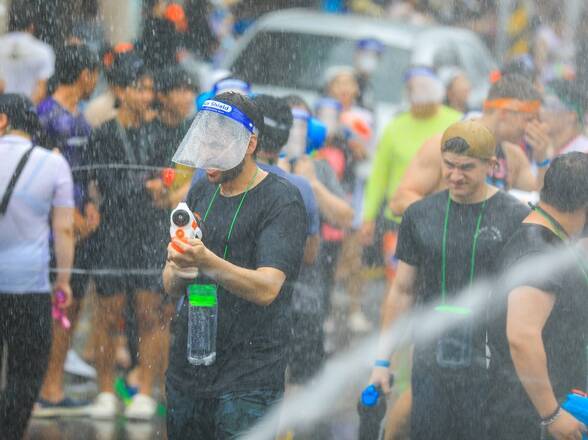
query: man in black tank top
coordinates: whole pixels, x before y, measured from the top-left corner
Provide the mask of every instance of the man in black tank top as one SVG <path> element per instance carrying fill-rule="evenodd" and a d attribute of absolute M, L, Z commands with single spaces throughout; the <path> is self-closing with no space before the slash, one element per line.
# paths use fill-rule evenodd
<path fill-rule="evenodd" d="M 586 389 L 587 367 L 585 350 L 588 343 L 586 321 L 588 314 L 588 267 L 577 249 L 571 246 L 571 242 L 580 235 L 585 225 L 588 205 L 588 155 L 576 152 L 563 155 L 555 159 L 546 174 L 540 201 L 503 249 L 499 259 L 505 271 L 520 265 L 526 266 L 520 272 L 528 271 L 530 263 L 536 270 L 530 275 L 523 273 L 514 281 L 507 276 L 493 294 L 490 301 L 492 307 L 489 319 L 488 340 L 491 352 L 489 413 L 491 432 L 490 438 L 516 440 L 545 438 L 566 439 L 581 439 L 586 427 L 560 407 L 572 389 Z M 550 273 L 541 276 L 543 270 L 534 259 L 557 252 L 549 261 Z"/>

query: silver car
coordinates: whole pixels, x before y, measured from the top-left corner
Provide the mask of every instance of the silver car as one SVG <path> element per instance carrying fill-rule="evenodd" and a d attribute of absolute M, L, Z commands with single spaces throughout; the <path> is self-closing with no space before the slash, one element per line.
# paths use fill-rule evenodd
<path fill-rule="evenodd" d="M 441 26 L 418 26 L 387 20 L 355 15 L 328 14 L 305 9 L 291 9 L 265 15 L 250 28 L 225 58 L 222 67 L 251 82 L 255 91 L 272 93 L 278 95 L 298 93 L 312 102 L 321 93 L 322 81 L 328 68 L 335 65 L 352 65 L 355 45 L 358 39 L 373 37 L 379 39 L 386 47 L 379 66 L 373 77 L 373 85 L 377 102 L 376 108 L 378 124 L 380 129 L 403 104 L 403 74 L 408 65 L 415 64 L 434 66 L 439 69 L 445 66 L 457 66 L 466 71 L 472 83 L 471 105 L 478 108 L 487 93 L 489 73 L 497 67 L 492 56 L 476 34 L 465 29 Z"/>

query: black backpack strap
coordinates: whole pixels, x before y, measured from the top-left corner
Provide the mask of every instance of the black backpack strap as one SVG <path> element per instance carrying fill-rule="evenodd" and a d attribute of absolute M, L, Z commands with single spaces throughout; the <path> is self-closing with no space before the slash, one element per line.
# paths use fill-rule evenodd
<path fill-rule="evenodd" d="M 0 205 L 0 216 L 4 215 L 6 211 L 12 194 L 15 186 L 35 146 L 33 146 L 25 152 L 18 163 L 16 168 L 8 184 L 5 192 L 2 198 Z"/>

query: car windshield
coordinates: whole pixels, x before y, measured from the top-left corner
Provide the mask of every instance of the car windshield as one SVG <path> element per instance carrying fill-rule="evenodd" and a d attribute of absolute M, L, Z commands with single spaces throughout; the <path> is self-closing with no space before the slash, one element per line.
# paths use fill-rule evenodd
<path fill-rule="evenodd" d="M 318 90 L 322 82 L 325 72 L 329 67 L 337 65 L 352 65 L 355 41 L 336 36 L 283 32 L 260 32 L 250 42 L 233 64 L 232 69 L 236 74 L 252 83 L 305 90 Z M 402 76 L 410 61 L 410 51 L 399 47 L 386 46 L 380 65 L 373 78 L 373 86 L 378 100 L 396 103 L 402 100 Z"/>

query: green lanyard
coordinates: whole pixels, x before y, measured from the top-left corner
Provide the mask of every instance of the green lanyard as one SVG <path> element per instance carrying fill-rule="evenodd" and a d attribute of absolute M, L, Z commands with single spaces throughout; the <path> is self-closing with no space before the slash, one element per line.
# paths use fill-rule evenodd
<path fill-rule="evenodd" d="M 225 261 L 228 253 L 228 249 L 229 241 L 232 235 L 233 230 L 237 219 L 246 197 L 247 196 L 255 181 L 258 174 L 259 169 L 257 166 L 255 173 L 253 177 L 249 183 L 241 199 L 231 222 L 228 233 L 226 238 L 225 243 L 223 258 Z M 210 201 L 207 209 L 203 218 L 203 222 L 205 222 L 221 188 L 221 185 L 219 184 L 216 189 Z"/>
<path fill-rule="evenodd" d="M 446 297 L 447 293 L 446 282 L 447 257 L 446 255 L 448 228 L 451 205 L 451 198 L 448 193 L 448 199 L 445 214 L 443 235 L 442 242 L 442 261 L 441 284 L 442 305 L 446 305 Z M 479 213 L 473 238 L 473 242 L 470 263 L 470 278 L 469 282 L 471 288 L 475 274 L 475 265 L 478 237 L 485 209 L 487 202 L 487 198 L 483 203 Z"/>
<path fill-rule="evenodd" d="M 552 216 L 542 208 L 540 206 L 529 203 L 530 208 L 539 214 L 552 225 L 555 234 L 561 241 L 565 243 L 569 238 L 569 236 L 558 221 Z M 588 284 L 588 271 L 584 265 L 582 257 L 576 252 L 574 248 L 570 246 L 569 248 L 573 254 L 576 260 L 577 264 L 581 271 L 585 279 L 587 286 Z"/>

